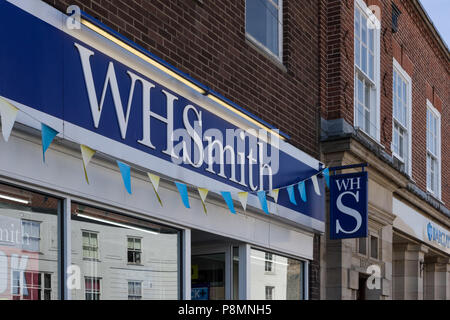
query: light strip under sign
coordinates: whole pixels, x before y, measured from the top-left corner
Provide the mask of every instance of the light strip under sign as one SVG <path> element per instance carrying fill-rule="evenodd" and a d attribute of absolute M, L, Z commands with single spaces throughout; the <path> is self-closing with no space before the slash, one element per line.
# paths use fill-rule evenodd
<path fill-rule="evenodd" d="M 147 62 L 188 86 L 203 95 L 205 95 L 222 106 L 233 112 L 243 118 L 255 125 L 280 138 L 283 140 L 287 139 L 278 133 L 232 106 L 225 102 L 221 99 L 212 94 L 208 93 L 202 88 L 176 73 L 157 61 L 153 59 L 114 36 L 108 32 L 85 19 L 81 19 L 81 23 L 90 29 L 102 36 L 118 45 L 133 54 Z"/>
<path fill-rule="evenodd" d="M 99 218 L 92 217 L 87 215 L 77 213 L 77 216 L 81 218 L 89 219 L 95 221 L 112 225 L 125 228 L 143 232 L 152 234 L 156 235 L 160 234 L 159 233 L 152 231 L 135 227 L 129 225 L 118 223 L 103 219 Z"/>

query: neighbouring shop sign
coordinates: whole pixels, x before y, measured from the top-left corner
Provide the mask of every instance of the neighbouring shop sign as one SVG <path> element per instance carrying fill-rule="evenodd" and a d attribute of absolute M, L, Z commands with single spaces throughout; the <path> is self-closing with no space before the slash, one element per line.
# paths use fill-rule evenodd
<path fill-rule="evenodd" d="M 433 247 L 449 254 L 450 254 L 450 231 L 445 224 L 430 220 L 429 218 L 424 215 L 423 211 L 411 206 L 400 199 L 393 197 L 393 212 L 396 217 L 393 223 L 393 227 L 398 230 L 400 230 L 406 234 Z"/>
<path fill-rule="evenodd" d="M 319 173 L 319 162 L 285 142 L 273 143 L 275 137 L 261 138 L 260 134 L 250 134 L 242 128 L 243 118 L 226 110 L 206 95 L 201 94 L 183 85 L 170 75 L 159 70 L 105 38 L 83 26 L 80 30 L 68 30 L 55 9 L 39 10 L 29 1 L 0 1 L 0 95 L 12 101 L 21 110 L 32 116 L 27 119 L 31 123 L 36 120 L 51 126 L 65 138 L 154 172 L 198 186 L 223 190 L 248 192 L 267 191 L 295 183 Z M 320 190 L 315 193 L 312 183 L 308 180 L 306 188 L 307 203 L 299 198 L 293 203 L 286 192 L 280 193 L 278 200 L 278 211 L 289 217 L 296 213 L 304 215 L 303 222 L 323 232 L 325 183 L 319 183 Z"/>
<path fill-rule="evenodd" d="M 447 230 L 430 221 L 426 224 L 425 231 L 425 237 L 426 242 L 431 243 L 435 246 L 440 248 L 444 251 L 448 251 L 450 248 L 450 232 Z"/>
<path fill-rule="evenodd" d="M 357 173 L 343 174 L 330 176 L 330 239 L 339 239 L 367 237 L 368 233 L 368 172 Z"/>

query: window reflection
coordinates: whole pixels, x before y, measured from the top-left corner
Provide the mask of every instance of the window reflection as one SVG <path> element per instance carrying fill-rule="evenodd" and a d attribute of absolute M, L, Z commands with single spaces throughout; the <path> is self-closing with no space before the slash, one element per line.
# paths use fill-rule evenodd
<path fill-rule="evenodd" d="M 179 299 L 179 263 L 179 234 L 177 230 L 135 218 L 104 211 L 78 204 L 72 204 L 71 238 L 72 254 L 71 263 L 79 267 L 82 279 L 78 288 L 72 289 L 72 299 L 101 300 L 116 300 Z"/>
<path fill-rule="evenodd" d="M 59 248 L 58 241 L 58 215 L 61 210 L 61 201 L 55 198 L 14 187 L 8 185 L 0 184 L 0 299 L 27 300 L 52 300 L 58 298 L 58 252 Z"/>
<path fill-rule="evenodd" d="M 304 299 L 304 291 L 303 287 L 304 271 L 303 262 L 301 261 L 258 250 L 252 248 L 251 253 L 250 279 L 251 289 L 250 299 L 255 300 L 299 300 Z"/>

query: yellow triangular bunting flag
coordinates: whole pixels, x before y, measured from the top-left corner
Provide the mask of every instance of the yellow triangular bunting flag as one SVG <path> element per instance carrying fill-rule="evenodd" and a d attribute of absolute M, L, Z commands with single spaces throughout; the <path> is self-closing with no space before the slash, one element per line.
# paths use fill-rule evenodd
<path fill-rule="evenodd" d="M 158 200 L 161 206 L 163 206 L 161 199 L 158 193 L 159 184 L 160 180 L 160 177 L 156 175 L 149 173 L 147 173 L 150 180 L 152 184 L 153 189 Z"/>
<path fill-rule="evenodd" d="M 198 191 L 201 199 L 205 214 L 207 214 L 207 211 L 205 203 L 206 198 L 209 191 L 208 189 L 204 188 L 198 188 Z"/>
<path fill-rule="evenodd" d="M 239 199 L 244 210 L 245 212 L 246 210 L 246 208 L 248 196 L 248 192 L 239 192 L 238 195 Z"/>
<path fill-rule="evenodd" d="M 89 181 L 86 168 L 94 155 L 96 152 L 96 151 L 84 145 L 80 145 L 81 153 L 82 153 L 83 167 L 85 175 L 85 179 L 89 185 Z"/>
<path fill-rule="evenodd" d="M 271 196 L 272 196 L 276 204 L 278 202 L 279 190 L 280 189 L 273 189 L 271 192 Z"/>
<path fill-rule="evenodd" d="M 2 134 L 5 141 L 7 142 L 15 122 L 16 117 L 19 109 L 14 106 L 5 99 L 1 97 L 0 98 L 0 111 L 2 130 Z"/>

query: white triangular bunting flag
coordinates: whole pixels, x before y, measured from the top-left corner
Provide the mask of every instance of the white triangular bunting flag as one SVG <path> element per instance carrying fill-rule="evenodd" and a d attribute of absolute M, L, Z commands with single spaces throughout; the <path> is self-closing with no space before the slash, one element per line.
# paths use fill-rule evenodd
<path fill-rule="evenodd" d="M 239 192 L 238 195 L 239 199 L 244 210 L 245 212 L 246 210 L 246 208 L 248 196 L 248 192 Z"/>
<path fill-rule="evenodd" d="M 2 97 L 0 97 L 0 111 L 2 130 L 2 134 L 5 141 L 7 142 L 8 140 L 16 119 L 17 114 L 19 109 L 14 106 L 5 99 Z"/>
<path fill-rule="evenodd" d="M 149 173 L 147 173 L 150 180 L 151 181 L 154 192 L 161 206 L 163 206 L 162 201 L 159 195 L 158 191 L 160 179 L 160 177 L 156 175 Z"/>
<path fill-rule="evenodd" d="M 319 185 L 317 178 L 317 176 L 315 175 L 311 177 L 311 180 L 313 184 L 315 193 L 319 196 L 321 195 Z"/>

